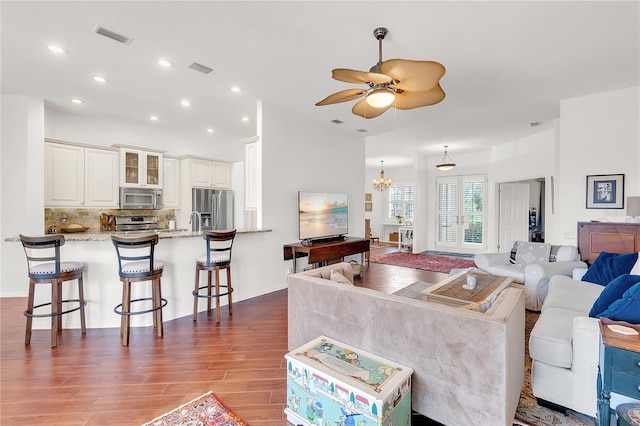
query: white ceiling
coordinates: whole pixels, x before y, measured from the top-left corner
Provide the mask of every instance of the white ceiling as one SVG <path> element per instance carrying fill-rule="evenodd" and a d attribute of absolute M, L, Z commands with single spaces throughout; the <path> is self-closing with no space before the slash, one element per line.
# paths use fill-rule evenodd
<path fill-rule="evenodd" d="M 416 151 L 439 154 L 447 144 L 451 153 L 476 150 L 547 129 L 559 115 L 559 100 L 632 86 L 640 85 L 640 3 L 636 1 L 469 1 L 385 1 L 286 1 L 191 1 L 69 1 L 61 2 L 1 1 L 1 94 L 19 94 L 43 97 L 52 108 L 128 124 L 166 129 L 198 143 L 237 140 L 255 135 L 257 99 L 335 127 L 329 120 L 342 119 L 341 130 L 368 137 L 367 164 L 399 165 L 414 157 Z M 383 44 L 383 60 L 395 58 L 438 61 L 448 69 L 440 84 L 448 96 L 438 105 L 406 111 L 390 110 L 378 118 L 367 120 L 350 113 L 355 101 L 320 107 L 313 105 L 331 93 L 358 86 L 331 80 L 331 68 L 369 69 L 378 59 L 378 44 L 372 31 L 381 25 L 390 30 Z M 127 46 L 92 32 L 97 25 L 135 39 Z M 64 45 L 71 54 L 61 57 L 47 53 L 45 46 L 49 41 Z M 208 76 L 187 68 L 193 61 L 215 69 Z M 155 62 L 163 56 L 177 64 L 171 69 L 159 69 Z M 100 87 L 89 78 L 95 73 L 107 76 L 109 83 Z M 187 110 L 178 104 L 183 97 L 192 100 L 193 106 Z M 83 97 L 84 105 L 71 105 L 70 97 Z M 228 90 L 238 84 L 244 91 L 235 95 Z M 147 117 L 157 114 L 160 120 L 152 124 Z M 243 115 L 251 117 L 249 124 L 239 121 Z M 215 129 L 213 136 L 205 133 L 207 126 Z M 530 127 L 529 122 L 541 122 L 539 127 Z M 367 129 L 368 133 L 356 133 L 356 129 Z"/>

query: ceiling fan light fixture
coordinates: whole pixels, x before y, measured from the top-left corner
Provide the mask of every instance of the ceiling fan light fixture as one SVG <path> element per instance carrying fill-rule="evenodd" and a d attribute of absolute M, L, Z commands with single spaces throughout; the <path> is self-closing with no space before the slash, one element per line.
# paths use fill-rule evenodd
<path fill-rule="evenodd" d="M 372 107 L 377 108 L 383 108 L 388 106 L 392 104 L 395 100 L 395 94 L 390 90 L 386 88 L 381 88 L 374 90 L 367 95 L 366 100 L 367 104 Z"/>
<path fill-rule="evenodd" d="M 436 168 L 442 171 L 447 171 L 453 169 L 456 165 L 447 154 L 447 150 L 448 146 L 444 146 L 445 149 L 443 157 L 441 163 L 436 165 Z"/>

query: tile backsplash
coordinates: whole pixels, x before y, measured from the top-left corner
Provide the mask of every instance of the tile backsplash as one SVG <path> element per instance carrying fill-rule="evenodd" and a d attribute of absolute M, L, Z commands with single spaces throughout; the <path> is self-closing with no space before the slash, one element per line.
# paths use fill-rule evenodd
<path fill-rule="evenodd" d="M 86 232 L 100 232 L 100 215 L 104 213 L 116 216 L 158 216 L 158 228 L 168 228 L 168 217 L 175 217 L 175 209 L 147 210 L 127 210 L 113 209 L 65 208 L 45 208 L 44 227 L 44 233 L 47 233 L 51 226 L 55 225 L 59 233 L 61 227 L 76 224 L 91 228 Z M 66 221 L 63 219 L 66 214 Z"/>

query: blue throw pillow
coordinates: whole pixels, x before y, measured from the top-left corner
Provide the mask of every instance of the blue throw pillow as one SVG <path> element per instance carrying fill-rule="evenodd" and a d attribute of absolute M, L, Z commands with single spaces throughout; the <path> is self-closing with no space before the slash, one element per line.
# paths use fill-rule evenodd
<path fill-rule="evenodd" d="M 625 292 L 621 298 L 614 302 L 603 312 L 596 317 L 604 317 L 618 321 L 624 321 L 635 324 L 640 323 L 640 283 L 637 283 Z"/>
<path fill-rule="evenodd" d="M 640 282 L 640 275 L 635 275 L 623 274 L 608 283 L 594 304 L 589 313 L 589 317 L 596 317 L 608 308 L 614 302 L 621 298 L 625 292 L 635 284 Z"/>
<path fill-rule="evenodd" d="M 632 269 L 638 259 L 638 253 L 619 254 L 606 252 L 602 251 L 581 280 L 602 285 L 606 285 L 618 276 L 629 273 Z"/>

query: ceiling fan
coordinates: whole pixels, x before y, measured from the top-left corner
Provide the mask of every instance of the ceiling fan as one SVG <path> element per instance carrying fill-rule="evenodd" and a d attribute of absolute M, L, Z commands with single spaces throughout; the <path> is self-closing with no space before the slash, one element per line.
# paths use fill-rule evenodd
<path fill-rule="evenodd" d="M 379 61 L 368 72 L 341 68 L 332 70 L 332 78 L 349 83 L 365 83 L 368 88 L 357 88 L 344 90 L 330 95 L 314 105 L 321 106 L 344 102 L 365 97 L 353 106 L 352 112 L 367 119 L 377 117 L 392 107 L 404 110 L 437 104 L 444 99 L 445 94 L 438 82 L 445 72 L 445 68 L 441 63 L 430 61 L 417 61 L 401 59 L 393 59 L 382 62 L 382 41 L 389 32 L 385 27 L 375 28 L 373 34 L 379 42 Z"/>

